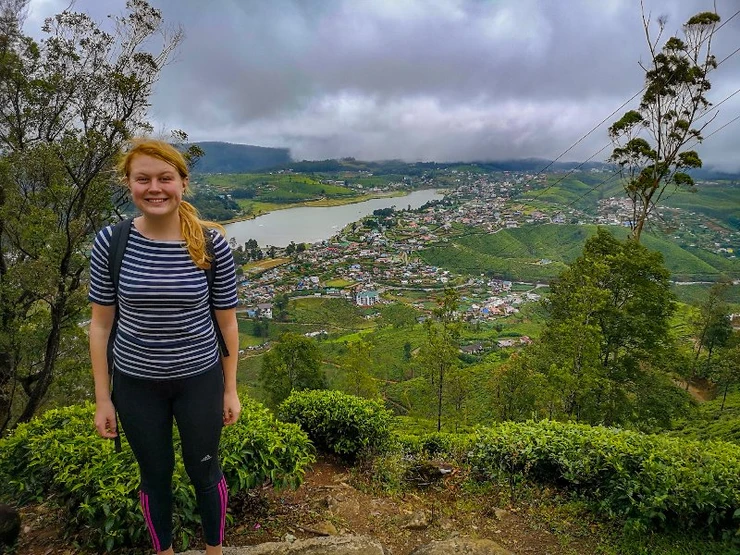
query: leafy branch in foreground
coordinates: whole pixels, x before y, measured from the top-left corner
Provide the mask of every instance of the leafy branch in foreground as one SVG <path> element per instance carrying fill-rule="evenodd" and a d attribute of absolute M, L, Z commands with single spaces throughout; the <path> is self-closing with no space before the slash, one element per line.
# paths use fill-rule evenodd
<path fill-rule="evenodd" d="M 152 130 L 145 118 L 153 85 L 182 37 L 180 30 L 167 31 L 160 12 L 142 0 L 128 0 L 125 14 L 113 18 L 114 30 L 106 32 L 87 15 L 67 10 L 47 20 L 42 29 L 46 37 L 39 41 L 21 33 L 28 0 L 0 0 L 0 431 L 31 418 L 38 409 L 65 361 L 85 351 L 86 338 L 78 324 L 86 304 L 84 282 L 88 264 L 86 254 L 91 234 L 109 220 L 124 191 L 114 183 L 111 172 L 117 154 L 127 138 Z M 153 48 L 159 38 L 162 46 Z"/>

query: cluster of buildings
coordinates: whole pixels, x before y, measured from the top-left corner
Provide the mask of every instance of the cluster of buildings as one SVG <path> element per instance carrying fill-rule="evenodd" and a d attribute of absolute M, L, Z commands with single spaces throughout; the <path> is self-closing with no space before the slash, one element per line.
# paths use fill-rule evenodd
<path fill-rule="evenodd" d="M 380 218 L 375 226 L 351 226 L 329 240 L 311 245 L 302 253 L 295 253 L 286 259 L 286 263 L 257 275 L 245 277 L 240 286 L 240 299 L 248 314 L 269 317 L 272 313 L 270 304 L 276 295 L 302 296 L 307 295 L 342 297 L 362 307 L 368 307 L 384 301 L 393 289 L 440 290 L 447 286 L 465 287 L 473 284 L 474 279 L 467 282 L 446 270 L 419 262 L 412 253 L 437 243 L 444 243 L 460 224 L 479 227 L 493 233 L 502 229 L 541 223 L 591 223 L 609 225 L 629 225 L 631 206 L 626 198 L 612 198 L 601 200 L 596 214 L 588 215 L 573 208 L 530 209 L 515 201 L 518 195 L 542 188 L 548 178 L 544 175 L 506 172 L 496 178 L 490 175 L 450 170 L 439 184 L 449 187 L 443 200 L 430 203 L 421 209 L 396 211 L 392 215 L 393 225 L 388 229 Z M 467 309 L 466 318 L 470 320 L 487 320 L 516 313 L 520 303 L 537 300 L 540 296 L 534 293 L 511 294 L 504 283 L 490 282 L 483 289 L 491 294 L 475 299 Z M 279 248 L 276 257 L 286 257 L 285 252 Z M 548 264 L 549 260 L 540 260 L 539 264 Z"/>

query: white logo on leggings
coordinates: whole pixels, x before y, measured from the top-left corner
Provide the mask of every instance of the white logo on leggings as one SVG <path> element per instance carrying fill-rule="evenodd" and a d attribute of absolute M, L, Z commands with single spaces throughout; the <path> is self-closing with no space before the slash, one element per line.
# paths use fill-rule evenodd
<path fill-rule="evenodd" d="M 200 462 L 206 462 L 210 460 L 211 460 L 212 456 L 211 458 L 210 454 L 207 454 L 206 456 L 202 458 Z"/>

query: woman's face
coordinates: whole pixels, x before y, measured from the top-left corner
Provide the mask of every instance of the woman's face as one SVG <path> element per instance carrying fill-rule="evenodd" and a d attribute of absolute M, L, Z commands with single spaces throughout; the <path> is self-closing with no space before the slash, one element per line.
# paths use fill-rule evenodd
<path fill-rule="evenodd" d="M 128 180 L 128 184 L 134 204 L 146 218 L 165 218 L 175 216 L 182 199 L 183 193 L 187 185 L 188 180 L 182 178 L 175 167 L 167 162 L 147 155 L 137 154 L 130 161 Z"/>

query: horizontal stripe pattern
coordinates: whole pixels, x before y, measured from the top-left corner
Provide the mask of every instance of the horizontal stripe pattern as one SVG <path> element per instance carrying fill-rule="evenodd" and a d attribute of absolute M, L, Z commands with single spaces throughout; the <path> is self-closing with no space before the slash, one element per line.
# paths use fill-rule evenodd
<path fill-rule="evenodd" d="M 218 361 L 218 350 L 215 332 L 210 312 L 208 285 L 205 272 L 195 266 L 188 253 L 184 241 L 154 241 L 143 236 L 132 226 L 119 277 L 118 304 L 120 318 L 114 348 L 116 369 L 130 376 L 152 379 L 170 379 L 191 376 L 207 370 Z M 113 227 L 109 226 L 97 233 L 91 255 L 89 301 L 103 305 L 116 305 L 116 294 L 111 278 L 107 260 Z M 212 231 L 216 268 L 212 290 L 214 309 L 229 309 L 237 306 L 236 281 L 233 257 L 226 241 L 220 234 Z"/>

